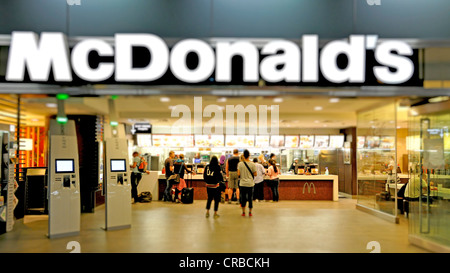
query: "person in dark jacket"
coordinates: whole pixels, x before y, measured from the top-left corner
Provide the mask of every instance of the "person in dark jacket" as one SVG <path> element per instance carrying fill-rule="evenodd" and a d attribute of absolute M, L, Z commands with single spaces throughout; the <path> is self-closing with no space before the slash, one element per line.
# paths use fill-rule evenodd
<path fill-rule="evenodd" d="M 181 203 L 180 197 L 182 188 L 186 187 L 186 183 L 182 183 L 185 181 L 181 181 L 181 179 L 184 180 L 185 172 L 190 173 L 192 173 L 192 170 L 188 168 L 187 167 L 184 160 L 184 155 L 180 154 L 173 164 L 174 168 L 173 174 L 179 174 L 180 178 L 180 182 L 180 183 L 174 187 L 175 192 L 174 194 L 175 198 L 172 199 L 172 203 L 173 202 Z"/>
<path fill-rule="evenodd" d="M 223 181 L 223 177 L 217 156 L 212 156 L 210 163 L 205 168 L 203 176 L 204 180 L 206 183 L 207 193 L 208 197 L 206 207 L 206 217 L 209 217 L 209 212 L 211 205 L 213 199 L 214 201 L 214 216 L 215 218 L 219 217 L 218 212 L 219 203 L 220 203 L 221 194 L 219 186 L 219 183 Z"/>

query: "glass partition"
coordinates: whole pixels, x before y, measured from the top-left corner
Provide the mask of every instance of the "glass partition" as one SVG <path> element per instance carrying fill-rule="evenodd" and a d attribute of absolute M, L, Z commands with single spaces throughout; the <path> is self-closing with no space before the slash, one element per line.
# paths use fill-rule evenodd
<path fill-rule="evenodd" d="M 405 193 L 405 197 L 408 201 L 409 234 L 424 239 L 430 240 L 438 244 L 450 247 L 450 170 L 449 166 L 450 162 L 450 137 L 448 129 L 450 125 L 450 111 L 438 114 L 418 116 L 411 116 L 409 119 L 409 136 L 408 140 L 409 160 L 409 167 L 411 174 L 409 184 Z"/>
<path fill-rule="evenodd" d="M 357 148 L 357 175 L 358 185 L 357 200 L 358 204 L 368 208 L 387 213 L 393 215 L 397 215 L 396 204 L 396 195 L 397 189 L 396 172 L 397 168 L 396 151 L 396 111 L 397 105 L 394 101 L 383 106 L 370 110 L 358 113 L 357 118 L 357 139 L 358 143 Z"/>

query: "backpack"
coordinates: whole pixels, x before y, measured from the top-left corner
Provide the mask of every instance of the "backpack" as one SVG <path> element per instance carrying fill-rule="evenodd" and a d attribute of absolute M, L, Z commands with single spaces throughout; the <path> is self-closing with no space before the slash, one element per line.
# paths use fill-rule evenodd
<path fill-rule="evenodd" d="M 142 192 L 139 196 L 140 202 L 147 203 L 152 201 L 152 196 L 151 192 Z"/>
<path fill-rule="evenodd" d="M 141 172 L 145 172 L 146 170 L 145 171 L 146 167 L 146 163 L 143 159 L 142 161 L 142 156 L 141 159 L 139 166 L 138 164 L 138 171 Z"/>

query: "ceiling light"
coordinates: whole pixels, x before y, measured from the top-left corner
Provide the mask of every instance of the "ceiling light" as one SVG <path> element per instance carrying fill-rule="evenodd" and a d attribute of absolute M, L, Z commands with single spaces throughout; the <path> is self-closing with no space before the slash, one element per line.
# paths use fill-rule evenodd
<path fill-rule="evenodd" d="M 33 122 L 38 122 L 40 120 L 36 118 L 34 118 L 30 120 Z"/>
<path fill-rule="evenodd" d="M 417 111 L 411 109 L 410 112 L 411 115 L 414 116 L 418 116 L 419 115 Z"/>
<path fill-rule="evenodd" d="M 447 96 L 438 96 L 440 97 L 435 97 L 428 99 L 428 102 L 431 103 L 436 103 L 445 101 L 449 100 L 449 97 Z"/>
<path fill-rule="evenodd" d="M 46 107 L 49 108 L 56 108 L 57 106 L 57 104 L 55 103 L 46 103 Z"/>
<path fill-rule="evenodd" d="M 283 102 L 283 98 L 275 98 L 274 101 L 275 103 L 279 103 Z"/>
<path fill-rule="evenodd" d="M 313 121 L 316 123 L 320 123 L 320 121 L 318 120 Z"/>
<path fill-rule="evenodd" d="M 320 111 L 323 110 L 323 107 L 319 106 L 318 106 L 314 107 L 315 112 L 316 111 Z"/>
<path fill-rule="evenodd" d="M 341 100 L 338 98 L 330 98 L 329 102 L 332 103 L 337 103 Z"/>
<path fill-rule="evenodd" d="M 222 98 L 218 98 L 217 101 L 218 102 L 226 102 L 227 100 L 227 98 L 223 97 Z"/>
<path fill-rule="evenodd" d="M 160 100 L 162 102 L 169 102 L 170 100 L 170 98 L 166 97 L 161 97 Z"/>

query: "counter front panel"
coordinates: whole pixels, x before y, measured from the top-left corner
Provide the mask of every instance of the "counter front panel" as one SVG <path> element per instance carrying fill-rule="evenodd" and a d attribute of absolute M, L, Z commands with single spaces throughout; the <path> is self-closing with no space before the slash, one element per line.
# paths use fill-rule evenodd
<path fill-rule="evenodd" d="M 337 185 L 338 181 L 338 176 L 334 175 L 324 176 L 326 175 L 280 175 L 279 192 L 279 200 L 327 200 L 338 201 L 338 189 Z M 207 200 L 207 194 L 205 184 L 202 175 L 195 175 L 186 179 L 187 186 L 194 189 L 194 200 Z M 270 180 L 265 179 L 264 184 L 264 198 L 268 201 L 272 199 L 272 193 L 270 187 Z M 159 176 L 159 200 L 161 200 L 166 186 L 166 181 L 164 176 Z"/>

